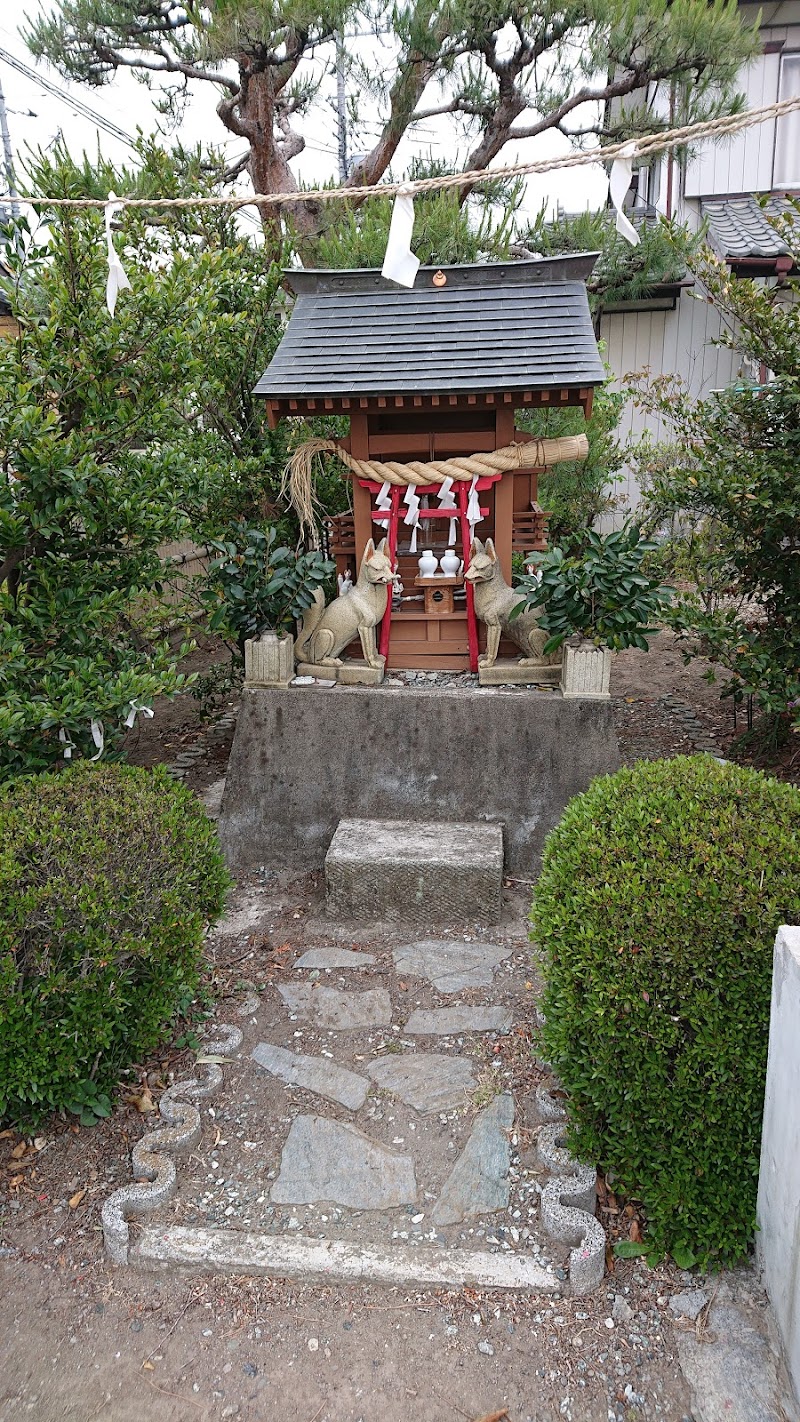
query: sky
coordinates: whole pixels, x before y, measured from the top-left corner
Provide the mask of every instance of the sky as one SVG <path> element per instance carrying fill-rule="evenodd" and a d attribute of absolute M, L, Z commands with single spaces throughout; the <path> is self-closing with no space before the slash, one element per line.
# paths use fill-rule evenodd
<path fill-rule="evenodd" d="M 15 165 L 22 167 L 26 147 L 49 147 L 60 134 L 74 156 L 97 153 L 98 136 L 104 156 L 116 162 L 131 161 L 131 149 L 122 139 L 102 131 L 68 101 L 45 91 L 37 82 L 18 72 L 0 56 L 0 79 L 5 96 Z M 100 88 L 69 84 L 53 67 L 32 57 L 16 29 L 26 13 L 17 1 L 2 8 L 0 46 L 79 102 L 89 107 L 132 138 L 138 125 L 149 134 L 165 123 L 154 106 L 152 94 L 129 73 L 119 72 L 111 83 Z M 545 202 L 551 216 L 559 203 L 569 212 L 604 204 L 608 182 L 600 166 L 528 177 L 523 210 L 532 217 Z M 337 159 L 334 79 L 317 63 L 322 101 L 300 126 L 308 146 L 292 166 L 306 184 L 328 180 L 337 174 Z M 187 145 L 201 141 L 223 147 L 231 159 L 242 152 L 243 141 L 227 134 L 214 111 L 219 92 L 212 85 L 202 83 L 193 86 L 192 99 L 176 135 Z M 400 173 L 414 154 L 450 155 L 453 135 L 446 120 L 430 120 L 416 142 L 405 141 L 394 166 Z M 497 163 L 555 156 L 569 151 L 568 141 L 558 134 L 544 134 L 540 138 L 506 146 Z M 385 63 L 390 52 L 381 53 L 378 42 L 372 37 L 355 42 L 370 63 Z M 367 131 L 377 136 L 379 114 L 375 111 Z"/>

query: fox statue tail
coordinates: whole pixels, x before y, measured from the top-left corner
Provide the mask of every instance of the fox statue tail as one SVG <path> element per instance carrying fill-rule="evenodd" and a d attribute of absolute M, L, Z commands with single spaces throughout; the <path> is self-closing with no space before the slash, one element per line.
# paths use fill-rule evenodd
<path fill-rule="evenodd" d="M 317 588 L 313 595 L 314 601 L 300 621 L 298 635 L 295 642 L 295 658 L 299 662 L 313 659 L 306 656 L 309 643 L 320 621 L 325 610 L 325 596 L 322 588 Z"/>

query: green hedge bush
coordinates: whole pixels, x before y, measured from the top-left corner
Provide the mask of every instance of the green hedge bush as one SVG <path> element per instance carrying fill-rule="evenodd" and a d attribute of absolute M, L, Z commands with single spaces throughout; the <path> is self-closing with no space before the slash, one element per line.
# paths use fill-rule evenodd
<path fill-rule="evenodd" d="M 800 922 L 800 790 L 749 769 L 698 756 L 639 764 L 598 780 L 572 801 L 547 843 L 532 912 L 533 935 L 544 953 L 545 980 L 543 1041 L 546 1055 L 568 1091 L 572 1145 L 579 1155 L 611 1172 L 619 1187 L 643 1201 L 648 1218 L 648 1242 L 652 1252 L 671 1251 L 679 1261 L 731 1262 L 744 1254 L 753 1236 L 768 1037 L 773 943 L 779 924 Z"/>
<path fill-rule="evenodd" d="M 229 881 L 212 826 L 197 800 L 159 768 L 154 771 L 85 761 L 59 772 L 22 780 L 0 790 L 0 1118 L 30 1124 L 55 1109 L 99 1099 L 115 1085 L 123 1068 L 155 1047 L 179 1005 L 192 995 L 198 983 L 205 925 L 220 915 Z"/>

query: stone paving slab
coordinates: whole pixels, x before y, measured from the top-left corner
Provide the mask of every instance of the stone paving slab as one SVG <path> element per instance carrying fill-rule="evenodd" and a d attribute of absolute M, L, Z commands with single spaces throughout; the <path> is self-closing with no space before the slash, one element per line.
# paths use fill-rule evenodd
<path fill-rule="evenodd" d="M 397 973 L 425 978 L 441 993 L 454 993 L 473 988 L 488 987 L 492 985 L 495 968 L 510 956 L 511 950 L 494 944 L 470 943 L 447 940 L 426 939 L 394 949 L 393 956 Z"/>
<path fill-rule="evenodd" d="M 504 1210 L 509 1202 L 510 1133 L 514 1123 L 514 1101 L 510 1093 L 502 1093 L 476 1117 L 468 1140 L 441 1192 L 433 1211 L 433 1221 L 440 1226 L 460 1223 L 468 1217 Z"/>
<path fill-rule="evenodd" d="M 413 1160 L 374 1141 L 351 1125 L 317 1116 L 305 1115 L 294 1118 L 282 1153 L 280 1173 L 270 1194 L 275 1203 L 302 1204 L 325 1202 L 342 1205 L 358 1210 L 380 1210 L 417 1202 L 417 1188 Z"/>
<path fill-rule="evenodd" d="M 259 1065 L 288 1084 L 299 1087 L 336 1102 L 355 1112 L 363 1105 L 369 1090 L 369 1082 L 362 1077 L 340 1066 L 331 1060 L 293 1052 L 266 1042 L 260 1042 L 250 1055 Z"/>
<path fill-rule="evenodd" d="M 279 985 L 278 990 L 289 1012 L 314 1022 L 319 1026 L 336 1030 L 354 1030 L 364 1027 L 390 1025 L 393 1009 L 388 992 L 383 988 L 349 992 L 314 984 L 304 983 L 296 985 Z"/>
<path fill-rule="evenodd" d="M 144 1270 L 254 1275 L 332 1282 L 364 1281 L 386 1285 L 403 1286 L 526 1290 L 534 1294 L 558 1296 L 564 1287 L 551 1270 L 546 1270 L 523 1255 L 449 1249 L 378 1248 L 336 1240 L 316 1241 L 275 1237 L 271 1234 L 190 1227 L 144 1227 L 133 1261 Z"/>
<path fill-rule="evenodd" d="M 507 1203 L 500 1212 L 489 1197 L 485 1215 L 465 1213 L 458 1223 L 438 1224 L 433 1211 L 465 1152 L 475 1124 L 477 1088 L 492 1079 L 492 1094 L 511 1090 L 517 1061 L 497 1036 L 510 1027 L 514 1001 L 528 1010 L 530 959 L 523 905 L 517 925 L 475 933 L 470 939 L 403 936 L 398 928 L 343 929 L 296 913 L 298 897 L 267 895 L 259 883 L 248 895 L 266 935 L 295 949 L 298 958 L 263 959 L 270 972 L 259 993 L 242 994 L 244 1048 L 225 1065 L 224 1084 L 212 1106 L 201 1108 L 203 1138 L 188 1160 L 179 1163 L 176 1193 L 146 1224 L 153 1227 L 226 1232 L 275 1240 L 279 1258 L 290 1242 L 303 1250 L 341 1246 L 387 1263 L 387 1277 L 415 1281 L 421 1270 L 403 1270 L 404 1254 L 438 1262 L 420 1266 L 463 1283 L 458 1260 L 476 1251 L 495 1261 L 509 1260 L 530 1287 L 530 1270 L 544 1272 L 552 1292 L 565 1277 L 570 1252 L 541 1229 L 539 1165 L 527 1149 L 529 1120 L 521 1103 L 520 1130 L 511 1135 Z M 469 1001 L 440 997 L 431 980 L 396 972 L 392 953 L 417 943 L 448 946 L 431 964 L 437 970 L 456 953 L 455 971 L 487 970 L 482 948 L 488 949 L 492 987 L 468 988 Z M 346 985 L 328 973 L 348 973 L 353 952 L 357 966 Z M 241 892 L 234 902 L 238 910 L 249 902 Z"/>
<path fill-rule="evenodd" d="M 508 1033 L 512 1024 L 512 1013 L 501 1007 L 473 1007 L 464 1005 L 438 1009 L 413 1011 L 403 1030 L 410 1035 L 439 1035 L 448 1036 L 474 1032 L 491 1032 Z"/>
<path fill-rule="evenodd" d="M 370 1063 L 367 1068 L 370 1078 L 380 1087 L 391 1092 L 421 1114 L 444 1112 L 464 1106 L 476 1084 L 476 1079 L 469 1061 L 463 1058 L 431 1053 L 415 1053 L 404 1057 L 392 1056 Z"/>
<path fill-rule="evenodd" d="M 359 952 L 334 946 L 309 949 L 294 964 L 294 968 L 317 969 L 358 968 L 374 965 L 376 961 L 375 955 L 365 952 Z"/>

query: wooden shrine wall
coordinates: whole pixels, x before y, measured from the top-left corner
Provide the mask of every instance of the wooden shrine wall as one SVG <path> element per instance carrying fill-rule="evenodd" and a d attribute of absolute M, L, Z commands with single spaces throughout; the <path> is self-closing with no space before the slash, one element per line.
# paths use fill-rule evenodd
<path fill-rule="evenodd" d="M 418 416 L 406 411 L 352 411 L 349 449 L 356 457 L 378 459 L 444 458 L 494 450 L 526 436 L 515 430 L 513 406 L 505 405 L 492 409 L 426 411 Z M 454 611 L 448 615 L 425 613 L 422 590 L 414 585 L 420 553 L 427 548 L 441 556 L 448 545 L 449 520 L 433 519 L 419 522 L 416 554 L 409 551 L 411 530 L 400 524 L 397 563 L 404 590 L 401 607 L 392 613 L 388 668 L 470 670 L 465 589 L 457 590 Z M 537 500 L 538 479 L 535 469 L 510 472 L 480 494 L 481 506 L 489 511 L 475 531 L 479 538 L 493 537 L 506 581 L 512 581 L 512 550 L 526 551 L 535 545 L 533 534 L 537 524 L 530 507 Z M 364 547 L 370 537 L 379 538 L 379 526 L 372 521 L 372 496 L 357 480 L 353 481 L 354 521 L 339 520 L 339 537 L 332 547 L 340 573 L 349 565 L 354 576 Z M 510 642 L 501 648 L 501 655 L 514 655 L 517 650 Z M 459 532 L 455 543 L 460 559 L 464 556 Z M 361 656 L 359 644 L 354 642 L 348 654 Z M 485 643 L 485 630 L 479 627 L 481 650 Z M 431 507 L 436 507 L 435 496 L 431 496 Z"/>

